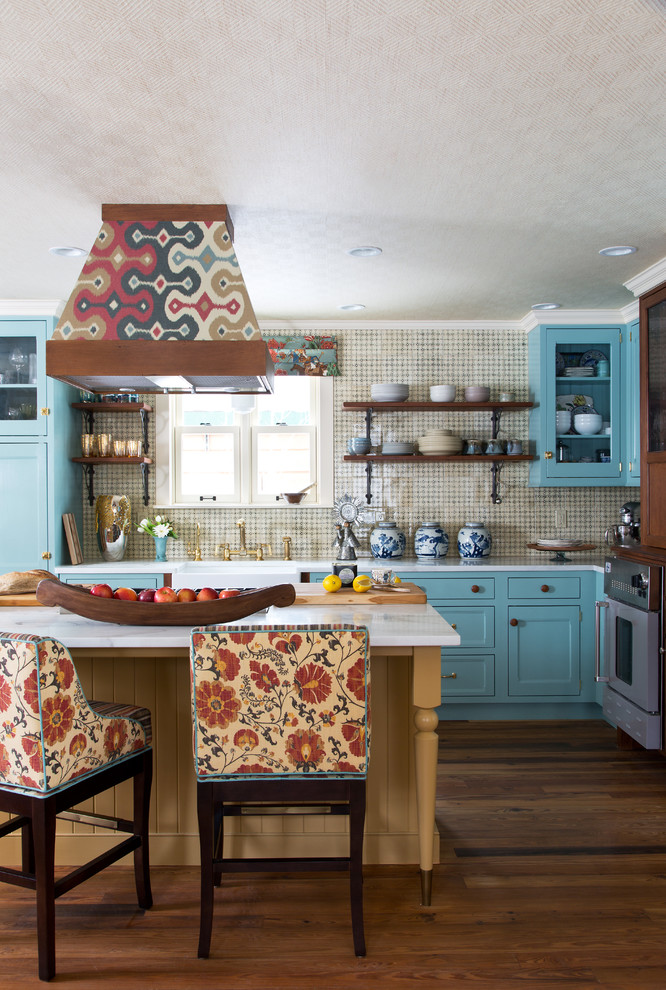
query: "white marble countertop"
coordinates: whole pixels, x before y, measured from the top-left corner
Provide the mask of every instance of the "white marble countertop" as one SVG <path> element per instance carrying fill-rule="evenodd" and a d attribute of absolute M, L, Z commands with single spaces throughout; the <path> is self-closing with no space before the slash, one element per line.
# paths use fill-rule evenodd
<path fill-rule="evenodd" d="M 327 604 L 320 606 L 293 606 L 271 609 L 238 620 L 232 624 L 286 625 L 344 623 L 368 626 L 370 642 L 376 646 L 458 646 L 461 638 L 431 605 L 360 605 L 338 606 Z M 190 626 L 153 626 L 123 625 L 98 621 L 61 611 L 56 607 L 3 607 L 0 613 L 1 631 L 26 633 L 53 637 L 72 649 L 140 649 L 189 648 Z"/>
<path fill-rule="evenodd" d="M 426 561 L 411 557 L 404 557 L 394 561 L 359 558 L 356 562 L 359 574 L 376 566 L 390 566 L 398 574 L 404 571 L 436 575 L 459 572 L 466 569 L 504 571 L 530 571 L 556 568 L 560 570 L 594 570 L 602 572 L 606 548 L 599 546 L 595 552 L 570 552 L 570 561 L 553 563 L 551 552 L 532 551 L 520 556 L 493 556 L 480 560 L 462 560 L 456 555 L 449 554 L 441 560 Z M 328 571 L 332 569 L 332 557 L 322 558 L 300 558 L 289 561 L 273 558 L 259 562 L 248 560 L 225 562 L 217 557 L 194 564 L 190 559 L 173 559 L 160 564 L 151 559 L 108 562 L 101 559 L 90 560 L 80 565 L 64 565 L 54 569 L 57 574 L 65 578 L 92 572 L 107 575 L 136 573 L 159 574 L 170 573 L 175 575 L 185 570 L 198 570 L 223 574 L 238 571 L 239 566 L 257 575 L 264 568 L 267 575 L 280 569 L 293 570 L 299 573 Z"/>

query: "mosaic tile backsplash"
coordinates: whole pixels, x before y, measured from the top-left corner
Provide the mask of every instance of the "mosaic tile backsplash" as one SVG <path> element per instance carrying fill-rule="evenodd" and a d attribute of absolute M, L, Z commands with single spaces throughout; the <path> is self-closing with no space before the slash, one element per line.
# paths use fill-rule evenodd
<path fill-rule="evenodd" d="M 433 520 L 441 524 L 452 539 L 453 549 L 458 529 L 468 520 L 483 520 L 493 536 L 492 557 L 527 555 L 538 564 L 539 554 L 526 549 L 526 544 L 543 537 L 579 538 L 602 547 L 605 528 L 618 520 L 621 504 L 638 498 L 637 488 L 528 488 L 528 462 L 507 463 L 500 474 L 501 504 L 492 504 L 490 465 L 465 463 L 415 465 L 408 456 L 403 464 L 374 465 L 372 479 L 373 501 L 364 523 L 355 528 L 366 556 L 373 518 L 393 517 L 406 534 L 409 555 L 415 531 L 422 522 Z M 456 384 L 460 400 L 465 385 L 486 384 L 494 399 L 503 391 L 513 391 L 517 400 L 528 400 L 527 337 L 522 330 L 471 329 L 371 329 L 350 327 L 330 330 L 337 338 L 341 376 L 335 379 L 335 496 L 348 493 L 365 500 L 366 476 L 363 465 L 343 461 L 348 437 L 365 434 L 364 414 L 342 410 L 343 401 L 368 401 L 371 384 L 379 382 L 408 382 L 412 400 L 428 400 L 430 384 Z M 188 542 L 194 543 L 195 523 L 200 522 L 203 559 L 213 559 L 217 545 L 226 541 L 237 547 L 237 520 L 241 512 L 247 523 L 248 543 L 271 543 L 274 556 L 282 556 L 282 536 L 292 537 L 292 557 L 329 557 L 335 532 L 333 508 L 299 507 L 163 510 L 175 524 L 180 539 L 168 541 L 168 558 L 186 558 Z M 414 440 L 435 426 L 451 428 L 458 436 L 490 438 L 490 417 L 486 412 L 426 413 L 384 413 L 374 417 L 371 437 L 374 445 L 387 440 Z M 128 495 L 132 504 L 134 530 L 128 544 L 126 559 L 153 558 L 152 539 L 135 531 L 135 525 L 143 515 L 152 516 L 162 508 L 154 504 L 154 471 L 149 479 L 149 506 L 143 506 L 141 475 L 136 467 L 103 465 L 95 469 L 95 492 Z M 499 436 L 520 439 L 527 450 L 528 411 L 504 412 Z M 93 510 L 82 493 L 84 512 L 83 548 L 86 561 L 99 560 Z M 111 414 L 106 422 L 108 431 L 117 439 L 139 438 L 138 418 Z M 154 452 L 154 417 L 150 417 L 150 447 Z"/>

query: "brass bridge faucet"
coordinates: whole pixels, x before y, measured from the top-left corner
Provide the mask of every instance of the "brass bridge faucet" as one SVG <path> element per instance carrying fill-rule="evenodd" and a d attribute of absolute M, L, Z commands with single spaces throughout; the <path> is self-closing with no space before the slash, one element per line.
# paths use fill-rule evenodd
<path fill-rule="evenodd" d="M 192 557 L 196 561 L 201 561 L 202 559 L 200 544 L 200 525 L 197 521 L 196 526 L 196 536 L 194 549 L 189 542 L 187 545 L 187 550 L 188 556 Z"/>
<path fill-rule="evenodd" d="M 223 560 L 228 561 L 237 556 L 241 557 L 254 556 L 258 561 L 264 559 L 264 550 L 267 550 L 269 555 L 272 555 L 272 548 L 270 544 L 262 543 L 258 543 L 254 548 L 249 551 L 246 546 L 246 524 L 244 519 L 239 519 L 236 524 L 239 528 L 239 539 L 240 547 L 236 550 L 231 550 L 228 543 L 219 544 L 216 550 L 222 552 Z"/>

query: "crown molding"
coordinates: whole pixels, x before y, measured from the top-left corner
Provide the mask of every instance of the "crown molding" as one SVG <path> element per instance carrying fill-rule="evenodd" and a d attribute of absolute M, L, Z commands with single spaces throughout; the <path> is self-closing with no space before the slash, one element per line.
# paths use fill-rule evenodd
<path fill-rule="evenodd" d="M 59 317 L 64 307 L 64 301 L 60 299 L 0 299 L 0 317 L 52 316 Z"/>
<path fill-rule="evenodd" d="M 397 330 L 402 331 L 432 329 L 437 330 L 465 329 L 484 330 L 517 330 L 519 326 L 518 321 L 504 320 L 390 320 L 364 320 L 356 318 L 347 320 L 287 320 L 257 319 L 262 332 L 292 332 L 296 333 L 309 332 L 327 332 L 343 330 Z"/>
<path fill-rule="evenodd" d="M 633 292 L 635 296 L 639 296 L 659 285 L 666 280 L 666 257 L 665 257 L 623 284 L 629 291 Z"/>

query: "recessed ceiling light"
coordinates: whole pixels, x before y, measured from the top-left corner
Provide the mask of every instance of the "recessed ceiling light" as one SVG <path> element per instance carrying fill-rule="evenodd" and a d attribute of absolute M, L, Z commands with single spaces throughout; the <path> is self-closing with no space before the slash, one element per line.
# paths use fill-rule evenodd
<path fill-rule="evenodd" d="M 362 246 L 350 250 L 346 253 L 354 257 L 370 257 L 382 254 L 382 249 L 375 246 Z"/>
<path fill-rule="evenodd" d="M 366 307 L 362 304 L 345 304 L 347 305 L 342 305 L 338 308 L 343 311 L 355 311 L 364 310 Z"/>
<path fill-rule="evenodd" d="M 61 257 L 78 257 L 86 255 L 88 253 L 85 249 L 73 246 L 56 246 L 49 248 L 49 252 L 54 255 Z"/>
<path fill-rule="evenodd" d="M 562 304 L 550 302 L 552 303 L 543 303 L 533 304 L 531 307 L 532 310 L 554 310 L 560 308 Z"/>
<path fill-rule="evenodd" d="M 599 250 L 600 255 L 609 257 L 622 256 L 636 253 L 637 249 L 636 247 L 624 245 L 620 245 L 616 246 L 612 246 Z"/>

